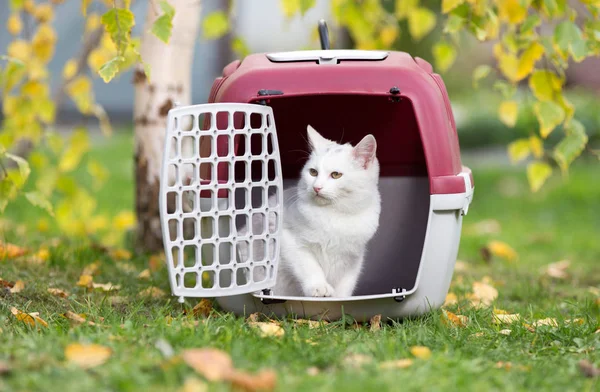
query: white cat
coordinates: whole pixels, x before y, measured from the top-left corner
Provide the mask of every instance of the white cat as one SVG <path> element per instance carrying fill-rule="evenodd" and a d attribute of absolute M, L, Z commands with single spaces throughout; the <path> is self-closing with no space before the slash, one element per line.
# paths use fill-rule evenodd
<path fill-rule="evenodd" d="M 301 173 L 297 186 L 286 190 L 284 194 L 284 206 L 280 256 L 276 286 L 272 289 L 275 295 L 326 297 L 347 297 L 352 295 L 360 275 L 364 260 L 367 244 L 378 228 L 381 203 L 378 187 L 379 165 L 376 155 L 376 139 L 371 135 L 366 135 L 354 148 L 349 144 L 340 145 L 323 137 L 309 125 L 307 130 L 311 151 L 310 156 Z"/>

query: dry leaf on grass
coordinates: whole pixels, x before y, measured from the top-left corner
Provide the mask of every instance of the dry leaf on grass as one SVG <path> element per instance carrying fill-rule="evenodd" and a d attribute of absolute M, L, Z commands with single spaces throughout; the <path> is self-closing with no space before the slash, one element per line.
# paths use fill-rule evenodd
<path fill-rule="evenodd" d="M 294 319 L 293 322 L 297 325 L 308 325 L 309 329 L 311 329 L 318 328 L 325 324 L 328 324 L 328 322 L 324 320 L 317 321 L 313 320 L 303 319 Z"/>
<path fill-rule="evenodd" d="M 210 381 L 222 381 L 227 379 L 233 371 L 233 363 L 229 355 L 225 352 L 217 349 L 207 348 L 203 349 L 192 349 L 184 350 L 181 355 L 184 362 L 198 373 Z"/>
<path fill-rule="evenodd" d="M 512 364 L 513 363 L 509 362 L 500 361 L 495 364 L 495 368 L 509 370 L 512 368 Z"/>
<path fill-rule="evenodd" d="M 74 343 L 68 345 L 65 349 L 65 356 L 67 361 L 85 369 L 96 367 L 105 363 L 110 357 L 112 353 L 110 348 L 96 344 L 88 344 L 84 345 L 82 344 Z"/>
<path fill-rule="evenodd" d="M 145 269 L 139 273 L 137 277 L 140 279 L 149 279 L 151 275 L 150 269 Z"/>
<path fill-rule="evenodd" d="M 70 293 L 61 289 L 55 288 L 48 288 L 47 291 L 52 295 L 63 298 L 67 298 L 70 294 Z"/>
<path fill-rule="evenodd" d="M 561 261 L 549 264 L 544 270 L 543 273 L 550 278 L 562 280 L 569 277 L 567 270 L 572 263 L 568 260 Z"/>
<path fill-rule="evenodd" d="M 594 365 L 594 364 L 589 361 L 584 359 L 580 361 L 578 365 L 579 365 L 580 370 L 584 375 L 584 376 L 592 378 L 599 377 L 600 375 L 600 369 Z"/>
<path fill-rule="evenodd" d="M 0 241 L 0 259 L 10 259 L 17 258 L 24 255 L 28 253 L 28 250 L 15 245 L 9 243 L 5 243 Z"/>
<path fill-rule="evenodd" d="M 78 283 L 77 281 L 76 285 L 82 287 L 91 288 L 93 283 L 93 278 L 91 275 L 83 274 L 79 277 Z"/>
<path fill-rule="evenodd" d="M 485 335 L 484 332 L 479 332 L 475 333 L 469 336 L 472 337 L 481 337 Z"/>
<path fill-rule="evenodd" d="M 599 328 L 593 333 L 597 334 L 600 334 L 600 328 Z"/>
<path fill-rule="evenodd" d="M 96 261 L 86 266 L 83 270 L 81 274 L 82 275 L 89 275 L 91 276 L 96 274 L 99 272 L 100 262 L 98 261 Z"/>
<path fill-rule="evenodd" d="M 430 358 L 432 354 L 430 349 L 428 347 L 424 346 L 414 346 L 410 348 L 411 355 L 412 354 L 415 358 L 426 360 Z"/>
<path fill-rule="evenodd" d="M 86 323 L 87 324 L 91 326 L 93 326 L 97 325 L 97 324 L 91 321 L 87 321 L 84 314 L 77 314 L 73 312 L 69 311 L 65 312 L 62 316 L 66 318 L 70 321 L 72 325 L 78 325 Z"/>
<path fill-rule="evenodd" d="M 11 293 L 18 293 L 20 292 L 24 289 L 25 285 L 23 281 L 21 280 L 17 280 L 14 285 L 10 290 Z"/>
<path fill-rule="evenodd" d="M 468 296 L 472 305 L 476 307 L 481 306 L 490 306 L 493 302 L 498 296 L 498 292 L 496 288 L 495 288 L 488 283 L 483 280 L 479 282 L 474 282 L 472 286 L 473 293 Z"/>
<path fill-rule="evenodd" d="M 545 326 L 558 327 L 558 323 L 556 319 L 554 318 L 547 318 L 545 319 L 541 319 L 534 322 L 533 322 L 532 326 L 534 327 Z"/>
<path fill-rule="evenodd" d="M 458 299 L 456 295 L 456 294 L 449 292 L 446 296 L 445 301 L 443 305 L 443 307 L 446 307 L 455 305 L 458 303 Z"/>
<path fill-rule="evenodd" d="M 315 376 L 319 374 L 320 374 L 320 369 L 316 367 L 312 366 L 312 367 L 307 368 L 306 373 L 310 376 Z"/>
<path fill-rule="evenodd" d="M 109 253 L 112 258 L 116 260 L 130 260 L 132 255 L 130 251 L 123 249 L 116 249 L 109 252 Z"/>
<path fill-rule="evenodd" d="M 148 262 L 148 266 L 151 272 L 155 272 L 164 267 L 165 263 L 164 255 L 158 256 L 159 255 L 154 255 L 150 257 Z"/>
<path fill-rule="evenodd" d="M 499 331 L 500 334 L 507 335 L 507 336 L 511 334 L 512 332 L 512 330 L 508 329 L 504 329 Z"/>
<path fill-rule="evenodd" d="M 8 288 L 9 289 L 13 287 L 14 287 L 15 282 L 7 281 L 3 279 L 0 278 L 0 287 Z"/>
<path fill-rule="evenodd" d="M 462 327 L 465 327 L 468 323 L 469 320 L 467 316 L 454 314 L 454 313 L 444 310 L 442 310 L 441 321 L 446 325 Z"/>
<path fill-rule="evenodd" d="M 454 268 L 454 271 L 458 273 L 465 272 L 469 270 L 468 264 L 465 262 L 460 260 L 456 260 Z"/>
<path fill-rule="evenodd" d="M 358 368 L 362 367 L 363 366 L 372 362 L 373 358 L 364 354 L 353 353 L 348 355 L 343 359 L 343 361 L 344 365 L 349 367 Z"/>
<path fill-rule="evenodd" d="M 120 290 L 121 286 L 119 285 L 113 285 L 113 284 L 109 282 L 104 284 L 92 282 L 92 288 L 95 289 L 100 289 L 105 292 L 115 291 Z"/>
<path fill-rule="evenodd" d="M 519 321 L 520 319 L 520 315 L 518 314 L 493 314 L 493 323 L 498 325 L 505 324 L 512 324 Z"/>
<path fill-rule="evenodd" d="M 251 313 L 246 320 L 246 322 L 250 323 L 253 322 L 258 322 L 260 318 L 260 313 Z"/>
<path fill-rule="evenodd" d="M 383 362 L 378 366 L 382 369 L 402 369 L 410 367 L 413 363 L 412 359 L 405 358 L 407 359 L 402 359 L 392 360 Z"/>
<path fill-rule="evenodd" d="M 263 370 L 254 375 L 245 372 L 239 371 L 233 371 L 228 379 L 234 387 L 248 392 L 261 391 L 271 391 L 275 388 L 277 381 L 277 374 L 272 370 Z"/>
<path fill-rule="evenodd" d="M 371 332 L 378 331 L 381 329 L 381 317 L 383 317 L 379 314 L 374 316 L 370 319 L 370 330 Z"/>
<path fill-rule="evenodd" d="M 145 297 L 150 297 L 154 299 L 162 298 L 162 297 L 166 296 L 166 294 L 162 289 L 152 286 L 142 290 L 139 294 L 140 296 Z"/>
<path fill-rule="evenodd" d="M 137 273 L 137 270 L 135 266 L 131 263 L 116 263 L 117 268 L 124 273 L 133 274 Z"/>
<path fill-rule="evenodd" d="M 210 300 L 206 299 L 201 299 L 198 303 L 192 310 L 192 314 L 196 317 L 208 317 L 210 314 L 212 310 L 212 303 Z"/>
<path fill-rule="evenodd" d="M 48 326 L 47 322 L 40 318 L 38 312 L 30 313 L 25 313 L 21 311 L 14 307 L 12 307 L 11 312 L 18 320 L 23 322 L 28 325 L 32 326 L 41 325 L 45 327 L 49 327 Z"/>
<path fill-rule="evenodd" d="M 179 391 L 182 392 L 207 392 L 208 390 L 208 385 L 203 381 L 195 377 L 187 377 Z"/>
<path fill-rule="evenodd" d="M 499 241 L 491 241 L 487 244 L 486 248 L 491 255 L 495 256 L 510 262 L 515 261 L 518 257 L 518 255 L 514 249 L 507 244 L 503 242 Z"/>
<path fill-rule="evenodd" d="M 249 322 L 248 325 L 259 330 L 262 337 L 282 337 L 285 333 L 284 329 L 279 325 L 275 323 L 271 322 Z"/>

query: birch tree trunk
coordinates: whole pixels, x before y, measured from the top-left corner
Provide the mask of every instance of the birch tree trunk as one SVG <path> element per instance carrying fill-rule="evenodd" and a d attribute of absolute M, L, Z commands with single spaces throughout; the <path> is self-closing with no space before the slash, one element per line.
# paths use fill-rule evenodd
<path fill-rule="evenodd" d="M 186 105 L 191 102 L 191 73 L 195 43 L 198 36 L 201 6 L 201 0 L 170 0 L 169 2 L 175 9 L 172 32 L 169 44 L 165 44 L 154 36 L 150 31 L 152 24 L 159 15 L 150 1 L 142 37 L 141 52 L 142 58 L 151 67 L 151 79 L 147 80 L 141 68 L 137 69 L 134 74 L 135 94 L 134 116 L 135 136 L 135 162 L 137 229 L 137 247 L 140 251 L 151 252 L 161 250 L 163 245 L 159 212 L 159 178 L 162 161 L 167 114 L 176 102 Z"/>

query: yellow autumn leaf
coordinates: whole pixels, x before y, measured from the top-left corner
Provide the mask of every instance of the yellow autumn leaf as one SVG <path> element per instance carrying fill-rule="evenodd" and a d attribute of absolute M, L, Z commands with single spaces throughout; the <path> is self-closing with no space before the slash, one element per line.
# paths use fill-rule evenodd
<path fill-rule="evenodd" d="M 518 314 L 495 314 L 494 312 L 493 317 L 493 323 L 498 325 L 505 324 L 512 324 L 519 321 L 520 319 L 520 315 Z"/>
<path fill-rule="evenodd" d="M 150 271 L 149 269 L 145 269 L 139 273 L 137 277 L 139 278 L 137 279 L 149 279 L 151 275 Z"/>
<path fill-rule="evenodd" d="M 92 282 L 92 288 L 95 289 L 100 289 L 105 292 L 115 291 L 120 290 L 121 286 L 119 285 L 114 285 L 110 282 L 103 284 Z"/>
<path fill-rule="evenodd" d="M 530 150 L 535 158 L 540 158 L 543 156 L 544 152 L 543 142 L 539 137 L 535 136 L 530 136 L 529 141 Z"/>
<path fill-rule="evenodd" d="M 93 277 L 90 275 L 81 275 L 76 285 L 82 287 L 91 287 L 91 286 L 93 282 Z"/>
<path fill-rule="evenodd" d="M 7 22 L 6 23 L 6 27 L 8 32 L 12 35 L 19 35 L 22 30 L 23 26 L 19 13 L 12 13 L 9 17 Z"/>
<path fill-rule="evenodd" d="M 92 83 L 89 77 L 84 75 L 80 75 L 74 79 L 67 85 L 66 89 L 67 93 L 76 105 L 81 113 L 85 114 L 89 114 L 93 106 Z"/>
<path fill-rule="evenodd" d="M 534 103 L 534 112 L 540 125 L 540 135 L 545 138 L 559 125 L 565 120 L 566 116 L 565 110 L 559 105 L 550 101 L 543 101 Z"/>
<path fill-rule="evenodd" d="M 99 366 L 105 363 L 109 359 L 112 354 L 112 350 L 110 348 L 96 344 L 88 344 L 84 345 L 82 344 L 74 343 L 68 345 L 65 349 L 65 357 L 68 362 L 76 365 L 82 368 L 87 369 Z"/>
<path fill-rule="evenodd" d="M 464 0 L 442 0 L 442 11 L 445 15 L 460 5 L 464 3 Z"/>
<path fill-rule="evenodd" d="M 564 260 L 549 264 L 544 270 L 544 274 L 550 278 L 563 280 L 569 277 L 568 269 L 572 263 L 568 260 Z"/>
<path fill-rule="evenodd" d="M 435 26 L 436 22 L 436 15 L 430 10 L 426 8 L 420 7 L 411 11 L 408 15 L 408 22 L 409 32 L 413 39 L 418 41 L 431 32 Z"/>
<path fill-rule="evenodd" d="M 468 296 L 473 306 L 490 306 L 493 302 L 498 296 L 498 292 L 496 288 L 489 284 L 483 281 L 478 282 L 474 282 L 472 286 L 473 293 Z"/>
<path fill-rule="evenodd" d="M 521 80 L 529 75 L 533 70 L 537 61 L 544 55 L 545 49 L 543 45 L 538 42 L 534 42 L 524 51 L 519 60 L 516 78 L 519 80 Z"/>
<path fill-rule="evenodd" d="M 515 126 L 517 120 L 518 110 L 518 106 L 516 101 L 505 101 L 500 104 L 498 113 L 501 121 L 507 126 L 511 128 Z"/>
<path fill-rule="evenodd" d="M 394 43 L 398 36 L 399 31 L 397 25 L 395 24 L 393 25 L 388 25 L 381 29 L 380 34 L 380 39 L 384 47 L 390 47 Z"/>
<path fill-rule="evenodd" d="M 515 55 L 511 53 L 507 53 L 502 51 L 498 53 L 498 66 L 503 75 L 510 81 L 514 83 L 519 80 L 518 75 L 519 61 Z"/>
<path fill-rule="evenodd" d="M 54 11 L 52 5 L 48 3 L 43 3 L 37 6 L 36 6 L 34 10 L 33 11 L 33 16 L 41 23 L 47 22 L 52 20 L 54 16 Z"/>
<path fill-rule="evenodd" d="M 532 326 L 538 328 L 536 327 L 543 326 L 558 327 L 558 323 L 556 319 L 554 318 L 547 318 L 543 319 L 537 320 L 532 323 Z"/>
<path fill-rule="evenodd" d="M 527 170 L 527 175 L 531 190 L 536 193 L 542 186 L 552 173 L 552 167 L 544 162 L 533 162 L 528 165 Z"/>
<path fill-rule="evenodd" d="M 512 332 L 512 330 L 508 329 L 504 329 L 499 331 L 500 334 L 507 335 L 507 336 L 511 334 Z"/>
<path fill-rule="evenodd" d="M 91 32 L 95 30 L 99 27 L 101 26 L 101 17 L 99 14 L 95 13 L 91 13 L 86 17 L 85 32 L 87 33 Z"/>
<path fill-rule="evenodd" d="M 61 289 L 55 288 L 48 288 L 47 291 L 52 295 L 62 298 L 67 298 L 70 294 L 70 293 Z"/>
<path fill-rule="evenodd" d="M 410 367 L 413 363 L 413 359 L 404 358 L 406 359 L 402 359 L 387 361 L 380 363 L 379 367 L 382 369 L 402 369 Z"/>
<path fill-rule="evenodd" d="M 536 98 L 541 101 L 551 101 L 560 93 L 563 82 L 557 75 L 549 70 L 535 70 L 529 79 L 529 87 Z"/>
<path fill-rule="evenodd" d="M 21 280 L 17 280 L 14 285 L 10 290 L 10 293 L 18 293 L 22 291 L 24 289 L 25 285 L 23 281 Z"/>
<path fill-rule="evenodd" d="M 369 322 L 371 332 L 379 331 L 381 328 L 381 317 L 383 317 L 379 314 L 372 317 Z"/>
<path fill-rule="evenodd" d="M 284 336 L 285 332 L 283 328 L 277 324 L 272 322 L 250 322 L 248 323 L 251 327 L 259 330 L 262 337 L 279 337 Z"/>
<path fill-rule="evenodd" d="M 410 349 L 411 354 L 416 358 L 426 360 L 430 358 L 432 354 L 430 349 L 428 347 L 424 346 L 412 346 Z"/>
<path fill-rule="evenodd" d="M 27 41 L 18 39 L 13 41 L 8 45 L 7 52 L 8 56 L 14 58 L 23 62 L 27 62 L 30 59 L 32 51 L 31 45 Z"/>
<path fill-rule="evenodd" d="M 442 314 L 441 319 L 442 321 L 445 325 L 461 327 L 465 327 L 467 324 L 469 320 L 467 316 L 454 314 L 454 313 L 444 310 L 442 310 Z"/>
<path fill-rule="evenodd" d="M 91 276 L 97 274 L 99 270 L 100 265 L 98 261 L 97 261 L 90 264 L 85 267 L 84 268 L 81 274 L 82 275 L 89 275 Z"/>
<path fill-rule="evenodd" d="M 142 297 L 149 297 L 155 299 L 161 298 L 167 295 L 166 294 L 163 290 L 162 290 L 156 287 L 147 287 L 149 288 L 143 290 L 138 294 Z"/>
<path fill-rule="evenodd" d="M 22 90 L 23 95 L 27 96 L 30 98 L 34 99 L 42 97 L 48 96 L 49 92 L 49 85 L 36 81 L 28 81 L 22 85 L 21 92 Z"/>
<path fill-rule="evenodd" d="M 0 241 L 0 260 L 5 259 L 11 259 L 20 257 L 28 253 L 28 250 L 20 247 L 13 244 L 7 243 Z"/>
<path fill-rule="evenodd" d="M 501 20 L 508 23 L 513 24 L 518 24 L 524 21 L 527 15 L 527 7 L 522 5 L 520 0 L 497 0 L 498 8 L 498 15 Z"/>
<path fill-rule="evenodd" d="M 508 154 L 510 159 L 513 164 L 517 163 L 525 159 L 530 155 L 531 151 L 531 146 L 530 139 L 527 138 L 523 139 L 519 139 L 514 141 L 509 144 L 508 149 Z"/>
<path fill-rule="evenodd" d="M 63 68 L 63 74 L 62 72 L 63 77 L 65 80 L 69 80 L 73 78 L 76 74 L 78 70 L 77 65 L 77 60 L 73 59 L 69 59 L 65 64 Z"/>
<path fill-rule="evenodd" d="M 54 55 L 55 45 L 57 38 L 56 34 L 53 28 L 48 24 L 41 24 L 34 35 L 32 41 L 32 50 L 34 55 L 43 63 L 47 63 Z"/>
<path fill-rule="evenodd" d="M 135 214 L 131 211 L 120 211 L 115 217 L 113 221 L 113 225 L 116 230 L 122 231 L 130 229 L 135 227 L 136 219 Z"/>
<path fill-rule="evenodd" d="M 449 292 L 446 296 L 445 301 L 443 305 L 445 307 L 455 305 L 458 303 L 458 299 L 456 295 L 456 294 Z"/>
<path fill-rule="evenodd" d="M 487 246 L 492 255 L 499 257 L 508 261 L 515 261 L 518 257 L 518 256 L 515 250 L 507 244 L 503 242 L 494 240 L 489 242 Z"/>
<path fill-rule="evenodd" d="M 131 252 L 125 249 L 115 249 L 110 252 L 111 257 L 115 259 L 116 260 L 130 260 L 132 256 Z"/>
<path fill-rule="evenodd" d="M 17 320 L 21 321 L 26 324 L 33 327 L 38 325 L 38 324 L 48 328 L 47 322 L 40 318 L 38 313 L 25 313 L 21 311 L 14 307 L 12 307 L 11 312 Z"/>
<path fill-rule="evenodd" d="M 221 350 L 210 348 L 203 349 L 191 349 L 185 350 L 181 353 L 181 357 L 185 363 L 209 381 L 214 382 L 228 379 L 234 370 L 231 358 L 227 353 Z"/>

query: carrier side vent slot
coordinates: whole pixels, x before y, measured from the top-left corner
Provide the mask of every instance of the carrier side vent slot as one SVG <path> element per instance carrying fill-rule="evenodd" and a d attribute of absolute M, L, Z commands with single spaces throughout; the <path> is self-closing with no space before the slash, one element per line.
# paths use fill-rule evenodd
<path fill-rule="evenodd" d="M 262 89 L 258 91 L 257 95 L 260 96 L 265 96 L 284 95 L 283 91 L 278 90 Z M 267 103 L 265 99 L 262 99 L 256 102 L 259 104 L 267 106 L 266 105 Z"/>

